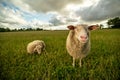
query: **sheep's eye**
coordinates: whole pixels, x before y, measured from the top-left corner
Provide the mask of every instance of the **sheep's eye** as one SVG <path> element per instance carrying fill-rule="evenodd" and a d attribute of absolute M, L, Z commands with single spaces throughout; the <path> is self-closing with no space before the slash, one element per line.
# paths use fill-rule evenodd
<path fill-rule="evenodd" d="M 89 32 L 87 30 L 87 34 L 89 37 Z"/>
<path fill-rule="evenodd" d="M 82 30 L 80 29 L 76 29 L 77 32 L 80 32 Z"/>

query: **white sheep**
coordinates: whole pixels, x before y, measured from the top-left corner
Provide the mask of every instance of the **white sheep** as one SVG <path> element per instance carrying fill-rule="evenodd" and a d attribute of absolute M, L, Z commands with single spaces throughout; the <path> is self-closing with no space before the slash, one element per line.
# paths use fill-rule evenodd
<path fill-rule="evenodd" d="M 86 26 L 88 25 L 82 24 L 80 25 L 72 26 L 74 25 L 67 26 L 69 29 L 70 30 L 66 41 L 66 48 L 68 52 L 70 55 L 71 56 L 73 57 L 73 63 L 72 64 L 74 68 L 75 64 L 75 59 L 80 59 L 79 66 L 80 64 L 80 68 L 82 64 L 81 61 L 85 56 L 86 58 L 86 56 L 90 50 L 90 46 L 89 31 L 92 30 L 99 28 L 98 27 L 98 25 Z"/>
<path fill-rule="evenodd" d="M 45 45 L 44 41 L 40 40 L 35 40 L 31 42 L 27 45 L 27 52 L 31 54 L 36 53 L 41 54 L 42 51 L 45 50 Z"/>

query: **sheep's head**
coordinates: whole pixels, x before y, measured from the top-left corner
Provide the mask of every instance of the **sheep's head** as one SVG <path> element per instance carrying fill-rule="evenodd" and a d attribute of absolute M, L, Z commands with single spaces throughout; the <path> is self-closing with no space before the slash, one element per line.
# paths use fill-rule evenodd
<path fill-rule="evenodd" d="M 37 45 L 34 49 L 34 52 L 38 52 L 36 53 L 40 54 L 42 50 L 41 51 L 42 47 L 41 45 Z"/>
<path fill-rule="evenodd" d="M 85 25 L 78 25 L 76 26 L 70 25 L 68 26 L 69 30 L 73 30 L 74 32 L 75 37 L 80 41 L 80 42 L 85 43 L 89 40 L 89 32 L 90 30 L 94 30 L 97 29 L 98 25 L 93 25 L 89 26 Z"/>

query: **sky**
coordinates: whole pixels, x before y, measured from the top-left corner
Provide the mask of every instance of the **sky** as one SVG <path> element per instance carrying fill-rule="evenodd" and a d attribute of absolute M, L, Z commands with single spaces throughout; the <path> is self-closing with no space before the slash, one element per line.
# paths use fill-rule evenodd
<path fill-rule="evenodd" d="M 11 29 L 28 28 L 36 28 L 53 29 L 66 29 L 67 25 L 82 24 L 86 24 L 90 25 L 95 24 L 105 24 L 108 19 L 116 17 L 120 17 L 120 0 L 0 0 L 0 27 L 7 27 Z"/>

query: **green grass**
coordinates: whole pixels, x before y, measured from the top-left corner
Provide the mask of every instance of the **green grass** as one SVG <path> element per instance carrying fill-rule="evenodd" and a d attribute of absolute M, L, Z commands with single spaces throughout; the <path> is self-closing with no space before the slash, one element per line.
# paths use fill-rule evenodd
<path fill-rule="evenodd" d="M 0 33 L 0 80 L 116 80 L 120 78 L 120 30 L 118 29 L 106 29 L 104 30 L 96 30 L 91 32 L 91 51 L 89 55 L 85 58 L 83 60 L 83 64 L 81 68 L 79 66 L 77 60 L 76 66 L 74 69 L 72 66 L 72 58 L 67 52 L 65 47 L 66 39 L 68 32 L 69 31 L 41 31 L 21 32 L 10 32 Z M 40 39 L 44 40 L 47 46 L 46 49 L 48 53 L 46 54 L 39 55 L 35 54 L 31 55 L 27 54 L 26 50 L 26 46 L 30 41 L 37 40 L 35 39 Z"/>

